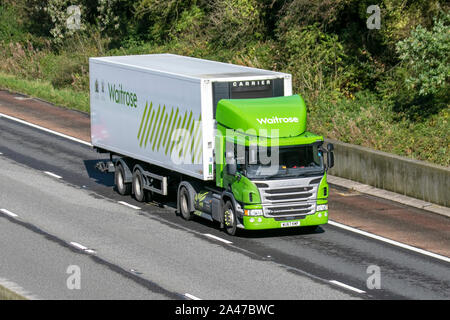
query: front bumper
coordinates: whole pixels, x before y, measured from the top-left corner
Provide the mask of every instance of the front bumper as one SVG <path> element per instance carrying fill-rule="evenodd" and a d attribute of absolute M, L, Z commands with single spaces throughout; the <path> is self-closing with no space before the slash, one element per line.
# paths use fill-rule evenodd
<path fill-rule="evenodd" d="M 287 220 L 278 221 L 273 218 L 269 218 L 262 216 L 250 217 L 252 216 L 243 216 L 243 225 L 245 229 L 252 230 L 270 229 L 285 228 L 290 228 L 288 227 L 281 227 L 282 223 L 288 222 L 299 221 L 300 223 L 299 227 L 306 226 L 311 226 L 324 224 L 328 223 L 328 211 L 322 211 L 309 215 L 308 215 L 301 219 Z"/>

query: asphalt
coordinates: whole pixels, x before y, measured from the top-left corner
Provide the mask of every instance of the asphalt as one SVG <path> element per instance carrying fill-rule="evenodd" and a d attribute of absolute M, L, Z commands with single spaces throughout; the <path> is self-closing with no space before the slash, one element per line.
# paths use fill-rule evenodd
<path fill-rule="evenodd" d="M 450 299 L 450 270 L 447 262 L 424 255 L 330 225 L 326 225 L 311 233 L 298 229 L 243 233 L 236 237 L 230 237 L 218 229 L 218 225 L 201 220 L 185 221 L 177 216 L 169 200 L 161 203 L 141 204 L 129 197 L 121 197 L 113 190 L 113 174 L 101 174 L 94 169 L 95 163 L 102 157 L 86 146 L 0 117 L 0 206 L 18 215 L 15 219 L 0 213 L 0 229 L 12 232 L 1 232 L 0 277 L 16 283 L 34 295 L 44 298 L 66 297 L 70 294 L 64 286 L 67 275 L 64 271 L 76 256 L 87 273 L 86 279 L 102 279 L 102 285 L 85 292 L 82 288 L 76 298 L 121 298 L 142 298 L 142 289 L 146 289 L 149 299 L 182 298 L 185 292 L 204 299 Z M 357 214 L 372 207 L 393 206 L 397 209 L 410 210 L 385 201 L 357 195 L 365 204 L 348 201 L 344 205 L 338 201 L 342 190 L 335 190 L 330 199 L 330 214 L 344 211 Z M 368 269 L 374 266 L 380 269 L 380 289 L 367 288 Z M 443 231 L 433 235 L 436 242 L 448 247 L 447 220 L 442 220 Z M 79 253 L 69 245 L 75 241 L 95 251 L 91 254 Z M 123 294 L 105 281 L 118 277 Z M 117 202 L 123 201 L 143 208 L 136 211 Z M 210 234 L 233 243 L 229 244 L 204 236 Z M 334 281 L 364 291 L 356 291 L 336 285 Z M 57 179 L 43 172 L 48 171 L 62 177 Z M 416 216 L 424 213 L 415 209 L 410 213 Z M 348 200 L 351 196 L 341 196 Z"/>

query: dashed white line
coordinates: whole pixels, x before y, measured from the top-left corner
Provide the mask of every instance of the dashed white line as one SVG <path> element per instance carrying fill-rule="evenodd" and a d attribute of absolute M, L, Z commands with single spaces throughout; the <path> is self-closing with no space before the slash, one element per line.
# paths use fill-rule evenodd
<path fill-rule="evenodd" d="M 136 210 L 140 210 L 141 208 L 128 203 L 123 201 L 118 201 L 118 203 L 123 205 L 127 206 Z"/>
<path fill-rule="evenodd" d="M 1 212 L 9 216 L 14 218 L 18 217 L 18 215 L 6 209 L 2 209 L 4 208 L 0 209 Z"/>
<path fill-rule="evenodd" d="M 203 300 L 195 296 L 188 293 L 186 293 L 183 295 L 192 300 Z"/>
<path fill-rule="evenodd" d="M 450 258 L 445 256 L 440 255 L 423 249 L 421 249 L 386 238 L 364 231 L 345 225 L 329 220 L 328 223 L 329 224 L 346 230 L 360 234 L 365 236 L 371 238 L 388 243 L 392 245 L 400 247 L 409 250 L 428 256 L 447 262 L 450 262 Z"/>
<path fill-rule="evenodd" d="M 70 242 L 70 244 L 79 249 L 84 251 L 87 250 L 88 250 L 88 248 L 78 243 L 74 242 Z"/>
<path fill-rule="evenodd" d="M 62 177 L 53 173 L 48 171 L 44 171 L 44 173 L 48 175 L 58 179 L 62 179 Z"/>
<path fill-rule="evenodd" d="M 0 117 L 3 117 L 10 120 L 21 123 L 34 128 L 53 134 L 73 141 L 89 146 L 92 146 L 92 144 L 86 141 L 67 135 L 48 129 L 38 125 L 33 124 L 28 122 L 8 115 L 1 113 L 0 112 Z"/>
<path fill-rule="evenodd" d="M 330 280 L 329 282 L 331 283 L 342 287 L 356 292 L 361 294 L 366 292 L 362 290 L 356 288 L 343 283 L 335 280 Z"/>
<path fill-rule="evenodd" d="M 232 242 L 221 238 L 213 235 L 211 234 L 203 234 L 207 237 L 223 242 L 227 244 L 232 244 Z"/>
<path fill-rule="evenodd" d="M 95 250 L 91 249 L 88 248 L 76 242 L 70 242 L 71 245 L 87 253 L 91 253 L 91 254 L 95 253 Z"/>

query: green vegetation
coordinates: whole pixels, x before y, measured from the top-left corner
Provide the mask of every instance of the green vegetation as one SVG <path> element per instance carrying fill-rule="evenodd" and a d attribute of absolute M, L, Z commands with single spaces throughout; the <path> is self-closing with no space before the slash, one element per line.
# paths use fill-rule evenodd
<path fill-rule="evenodd" d="M 364 0 L 127 0 L 51 0 L 44 2 L 37 0 L 0 0 L 0 87 L 22 92 L 71 108 L 88 111 L 88 58 L 94 56 L 140 54 L 167 52 L 286 72 L 293 74 L 294 92 L 302 95 L 307 102 L 310 130 L 328 137 L 446 166 L 450 165 L 449 85 L 450 67 L 450 19 L 448 2 L 439 0 L 404 1 L 400 0 L 379 0 L 378 4 L 381 10 L 381 28 L 370 30 L 366 27 L 367 8 L 374 1 Z M 81 10 L 80 29 L 67 28 L 68 6 L 78 4 Z"/>
<path fill-rule="evenodd" d="M 7 289 L 2 286 L 0 286 L 0 300 L 25 300 L 25 298 Z"/>

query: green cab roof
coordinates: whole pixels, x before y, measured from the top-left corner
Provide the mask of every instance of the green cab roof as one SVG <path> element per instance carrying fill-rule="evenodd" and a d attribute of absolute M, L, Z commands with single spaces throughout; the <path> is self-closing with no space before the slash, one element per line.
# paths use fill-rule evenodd
<path fill-rule="evenodd" d="M 216 113 L 216 119 L 218 123 L 227 128 L 249 135 L 255 135 L 260 137 L 275 138 L 281 138 L 296 137 L 304 133 L 306 129 L 306 106 L 304 101 L 301 96 L 297 95 L 269 98 L 241 99 L 223 99 L 218 102 Z"/>

